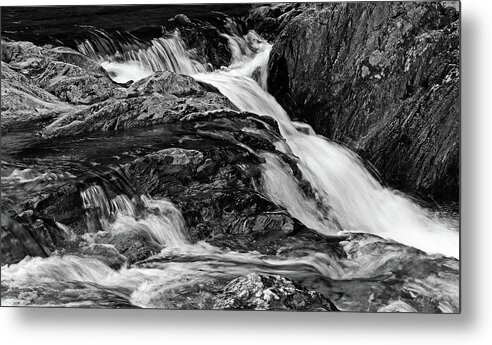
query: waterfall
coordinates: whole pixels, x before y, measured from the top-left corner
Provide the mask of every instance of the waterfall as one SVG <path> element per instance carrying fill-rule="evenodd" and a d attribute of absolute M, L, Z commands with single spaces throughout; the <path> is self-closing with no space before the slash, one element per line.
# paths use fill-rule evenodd
<path fill-rule="evenodd" d="M 98 37 L 92 41 L 87 39 L 78 44 L 78 50 L 100 62 L 102 67 L 110 74 L 114 81 L 124 83 L 130 80 L 138 80 L 149 76 L 153 73 L 159 71 L 171 71 L 180 74 L 184 74 L 191 75 L 207 71 L 207 66 L 194 59 L 186 49 L 185 44 L 176 30 L 173 34 L 163 37 L 154 39 L 148 44 L 140 43 L 137 38 L 130 35 L 123 43 L 113 40 L 105 32 L 98 32 Z"/>
<path fill-rule="evenodd" d="M 145 70 L 140 76 L 146 76 L 154 70 L 166 69 L 191 75 L 197 80 L 212 84 L 236 106 L 241 110 L 271 116 L 278 122 L 281 133 L 287 145 L 277 144 L 278 149 L 298 156 L 301 173 L 315 190 L 319 200 L 331 208 L 331 216 L 335 222 L 327 222 L 325 213 L 318 209 L 293 187 L 280 190 L 274 183 L 263 183 L 264 192 L 274 201 L 284 206 L 292 215 L 319 232 L 329 235 L 336 234 L 339 230 L 335 223 L 345 231 L 368 232 L 418 248 L 429 253 L 438 253 L 459 258 L 459 234 L 455 220 L 444 219 L 418 205 L 400 192 L 383 187 L 364 166 L 359 157 L 352 151 L 315 133 L 309 125 L 293 122 L 279 103 L 266 91 L 267 67 L 272 46 L 253 32 L 243 37 L 226 35 L 232 56 L 230 66 L 214 72 L 205 72 L 205 68 L 190 59 L 178 34 L 171 38 L 154 40 L 151 48 L 131 52 L 121 67 L 125 72 L 118 75 L 117 62 L 102 63 L 104 67 L 116 73 L 115 77 L 127 82 L 136 65 Z M 283 186 L 292 186 L 296 183 L 284 169 L 270 157 L 264 167 L 263 182 L 271 180 L 273 175 L 283 179 Z"/>
<path fill-rule="evenodd" d="M 338 144 L 317 135 L 311 130 L 298 130 L 298 126 L 291 121 L 288 115 L 273 97 L 269 94 L 253 79 L 254 73 L 263 73 L 261 80 L 266 79 L 265 73 L 271 46 L 263 41 L 264 49 L 259 49 L 255 58 L 245 59 L 243 64 L 229 70 L 194 75 L 194 79 L 214 85 L 241 110 L 271 116 L 278 122 L 282 134 L 291 150 L 300 160 L 299 166 L 304 176 L 316 190 L 323 201 L 332 207 L 336 219 L 345 231 L 370 232 L 415 247 L 430 253 L 438 253 L 459 258 L 459 234 L 452 223 L 444 220 L 419 206 L 401 193 L 383 187 L 364 166 L 356 154 Z M 333 234 L 334 230 L 326 226 L 326 222 L 318 221 L 315 225 L 310 222 L 314 229 L 326 234 Z M 291 204 L 294 198 L 297 204 L 304 202 L 285 192 L 282 204 Z M 292 215 L 302 220 L 307 215 L 296 212 Z M 266 186 L 266 194 L 276 194 L 270 187 Z M 270 166 L 266 165 L 265 174 L 272 173 Z M 320 219 L 315 214 L 310 219 Z M 291 206 L 291 212 L 299 208 Z"/>
<path fill-rule="evenodd" d="M 115 234 L 129 232 L 138 232 L 146 234 L 162 247 L 167 246 L 178 247 L 186 243 L 187 238 L 185 224 L 184 220 L 179 210 L 168 200 L 156 200 L 143 195 L 139 197 L 134 196 L 131 200 L 127 195 L 119 194 L 112 198 L 109 197 L 107 192 L 99 185 L 93 185 L 82 191 L 81 194 L 83 202 L 83 206 L 87 214 L 87 226 L 90 231 L 95 232 L 99 230 L 103 230 Z"/>

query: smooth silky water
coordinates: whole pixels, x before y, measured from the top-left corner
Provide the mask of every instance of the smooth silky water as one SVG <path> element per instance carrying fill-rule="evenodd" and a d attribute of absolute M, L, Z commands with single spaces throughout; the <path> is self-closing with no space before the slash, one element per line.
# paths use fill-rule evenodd
<path fill-rule="evenodd" d="M 259 191 L 286 210 L 306 226 L 326 235 L 337 235 L 347 232 L 367 232 L 417 248 L 432 254 L 436 253 L 459 258 L 459 236 L 456 220 L 446 219 L 420 206 L 400 192 L 383 187 L 364 166 L 356 154 L 344 147 L 316 134 L 308 125 L 292 122 L 286 112 L 267 91 L 267 69 L 271 46 L 253 32 L 243 37 L 227 35 L 232 55 L 230 66 L 213 72 L 193 59 L 177 34 L 170 37 L 152 40 L 149 48 L 130 52 L 116 58 L 97 56 L 98 60 L 117 82 L 142 79 L 159 70 L 167 70 L 190 75 L 197 80 L 214 85 L 241 110 L 271 116 L 278 122 L 284 141 L 276 143 L 278 150 L 296 155 L 303 176 L 314 188 L 317 200 L 310 199 L 302 192 L 290 169 L 273 154 L 264 154 L 263 174 Z M 111 197 L 96 183 L 81 191 L 85 209 L 97 208 L 102 211 L 96 215 L 105 232 L 138 232 L 150 237 L 162 251 L 135 267 L 113 270 L 99 260 L 72 255 L 53 255 L 47 258 L 27 258 L 16 264 L 2 267 L 2 285 L 24 291 L 17 296 L 2 297 L 2 305 L 16 305 L 29 304 L 29 291 L 65 284 L 74 289 L 88 289 L 93 292 L 93 299 L 110 298 L 127 301 L 122 306 L 157 307 L 171 308 L 184 306 L 171 303 L 172 297 L 183 293 L 184 289 L 199 286 L 203 293 L 203 304 L 193 307 L 207 307 L 207 291 L 216 291 L 232 278 L 252 272 L 276 273 L 296 279 L 318 276 L 340 281 L 378 276 L 380 267 L 373 263 L 357 268 L 348 260 L 336 260 L 327 254 L 311 252 L 302 257 L 287 259 L 250 252 L 244 253 L 223 251 L 205 242 L 189 243 L 186 226 L 180 211 L 168 200 L 157 200 L 137 193 L 132 195 L 121 194 Z M 150 149 L 155 149 L 156 138 L 166 135 L 161 128 L 122 133 L 133 140 L 122 140 L 128 156 L 134 157 L 143 152 L 130 153 L 145 141 Z M 2 184 L 28 183 L 36 179 L 36 172 L 19 169 L 2 174 Z M 9 158 L 18 158 L 28 151 L 29 144 L 13 139 L 15 149 L 8 153 Z M 85 306 L 68 296 L 64 301 L 48 300 L 42 305 Z M 119 164 L 122 156 L 106 152 L 106 160 L 96 164 Z M 45 152 L 45 162 L 56 157 L 57 149 L 52 147 Z M 72 145 L 75 152 L 82 145 L 94 146 L 82 138 L 81 143 Z M 171 140 L 158 145 L 173 147 Z M 90 242 L 95 233 L 89 233 L 85 238 Z M 153 136 L 138 136 L 152 130 Z M 41 150 L 31 155 L 31 164 Z M 177 138 L 185 132 L 178 132 L 172 137 Z M 449 294 L 457 296 L 459 292 L 452 290 Z M 326 205 L 325 210 L 319 207 L 320 203 Z M 82 48 L 90 51 L 90 44 Z M 87 160 L 97 157 L 86 155 Z M 42 168 L 47 166 L 35 161 Z"/>

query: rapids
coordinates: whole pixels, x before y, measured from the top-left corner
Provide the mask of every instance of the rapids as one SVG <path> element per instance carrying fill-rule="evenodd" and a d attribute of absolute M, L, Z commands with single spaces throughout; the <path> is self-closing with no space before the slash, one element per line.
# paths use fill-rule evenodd
<path fill-rule="evenodd" d="M 351 232 L 366 232 L 422 250 L 430 254 L 441 254 L 459 259 L 459 234 L 455 220 L 446 219 L 420 206 L 402 193 L 382 186 L 370 173 L 357 155 L 348 149 L 315 133 L 308 125 L 292 122 L 283 108 L 267 91 L 268 62 L 272 46 L 251 31 L 244 37 L 227 35 L 232 56 L 229 66 L 212 72 L 191 56 L 177 33 L 170 37 L 155 39 L 146 47 L 113 56 L 98 55 L 88 42 L 81 49 L 94 56 L 116 81 L 123 83 L 144 78 L 156 71 L 167 70 L 190 75 L 197 80 L 213 85 L 240 110 L 273 117 L 278 124 L 284 140 L 275 143 L 278 150 L 295 156 L 303 178 L 309 182 L 315 193 L 315 198 L 306 197 L 290 169 L 273 154 L 263 154 L 262 175 L 258 191 L 281 206 L 306 226 L 328 236 L 346 235 Z M 349 260 L 338 260 L 325 253 L 307 251 L 302 255 L 290 258 L 263 255 L 256 252 L 243 253 L 223 250 L 204 242 L 193 243 L 189 242 L 185 221 L 179 209 L 168 200 L 153 199 L 145 195 L 118 193 L 109 193 L 100 185 L 94 183 L 81 192 L 89 232 L 84 239 L 90 243 L 100 234 L 96 229 L 112 234 L 132 232 L 150 239 L 159 250 L 151 257 L 130 268 L 112 269 L 99 260 L 78 255 L 53 255 L 47 258 L 27 257 L 19 263 L 2 267 L 2 287 L 21 291 L 18 297 L 2 296 L 2 305 L 16 305 L 40 303 L 36 298 L 38 292 L 59 284 L 77 291 L 93 290 L 111 292 L 114 299 L 132 306 L 174 308 L 183 307 L 167 302 L 184 287 L 200 286 L 204 292 L 200 292 L 200 304 L 191 307 L 210 307 L 207 293 L 212 294 L 222 288 L 228 280 L 251 272 L 274 273 L 297 279 L 316 277 L 333 280 L 364 279 L 387 273 L 384 262 L 405 254 L 387 253 L 371 263 L 354 263 Z M 28 183 L 43 178 L 29 171 L 16 170 L 10 175 L 2 178 L 2 182 L 18 181 Z M 48 305 L 82 306 L 76 298 L 65 291 L 61 300 L 51 299 L 41 304 Z M 93 295 L 94 301 L 102 298 L 102 293 Z M 453 296 L 453 307 L 458 291 L 448 293 Z M 108 250 L 115 248 L 108 244 Z"/>
<path fill-rule="evenodd" d="M 429 253 L 439 253 L 459 258 L 459 234 L 453 221 L 441 219 L 421 207 L 401 193 L 382 186 L 364 166 L 356 154 L 336 143 L 315 134 L 311 130 L 306 133 L 297 129 L 279 103 L 253 79 L 255 72 L 259 70 L 261 74 L 260 80 L 266 80 L 268 57 L 272 46 L 263 40 L 254 59 L 247 60 L 243 64 L 226 71 L 194 75 L 196 79 L 214 85 L 241 110 L 271 116 L 276 119 L 289 148 L 299 159 L 299 164 L 304 176 L 315 188 L 323 202 L 332 207 L 337 220 L 344 231 L 360 231 L 374 233 L 423 250 Z M 313 214 L 311 207 L 299 208 L 286 206 L 303 202 L 291 194 L 291 181 L 285 181 L 279 185 L 287 189 L 281 193 L 284 197 L 283 203 L 290 211 L 298 209 L 293 215 L 301 219 L 320 218 Z M 337 229 L 328 228 L 322 221 L 310 226 L 326 234 L 333 234 Z M 271 169 L 275 169 L 271 163 L 265 165 L 266 174 L 271 173 Z M 273 184 L 267 184 L 265 188 L 268 194 L 272 194 Z M 282 174 L 277 177 L 282 179 L 288 175 Z"/>
<path fill-rule="evenodd" d="M 316 189 L 321 200 L 332 208 L 337 221 L 344 231 L 370 232 L 423 250 L 429 253 L 439 253 L 459 258 L 459 234 L 456 220 L 442 218 L 423 208 L 400 192 L 383 187 L 364 166 L 359 157 L 348 149 L 340 145 L 314 133 L 311 129 L 298 131 L 298 126 L 291 121 L 287 113 L 266 90 L 267 68 L 272 46 L 253 32 L 249 32 L 244 38 L 227 35 L 232 55 L 231 63 L 228 68 L 210 73 L 198 73 L 204 70 L 205 66 L 194 69 L 190 68 L 183 73 L 191 74 L 195 79 L 214 85 L 241 110 L 269 116 L 275 118 L 288 145 L 288 149 L 299 158 L 299 166 L 304 176 Z M 270 183 L 263 186 L 266 193 L 283 199 L 281 203 L 297 218 L 308 222 L 309 226 L 325 234 L 335 234 L 339 229 L 328 226 L 312 207 L 298 207 L 306 202 L 290 187 L 295 181 L 288 181 L 287 174 L 278 174 L 278 167 L 271 163 L 265 165 L 265 175 L 274 174 L 283 179 L 285 191 L 272 191 L 275 185 Z M 165 68 L 181 73 L 186 69 L 166 62 L 164 67 L 159 61 L 178 60 L 185 66 L 199 65 L 196 61 L 192 61 L 184 49 L 182 41 L 176 36 L 171 39 L 173 44 L 160 48 L 165 48 L 163 53 L 156 55 L 156 40 L 148 50 L 141 50 L 127 57 L 130 72 L 138 61 L 142 67 L 141 78 L 148 75 L 146 68 L 156 71 Z M 175 58 L 162 60 L 161 56 L 176 56 Z M 117 75 L 120 80 L 131 79 L 123 75 Z"/>

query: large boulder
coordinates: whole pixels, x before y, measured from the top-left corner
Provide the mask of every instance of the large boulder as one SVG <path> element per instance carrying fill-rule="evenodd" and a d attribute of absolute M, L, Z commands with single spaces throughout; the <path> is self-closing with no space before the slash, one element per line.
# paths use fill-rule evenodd
<path fill-rule="evenodd" d="M 99 71 L 95 72 L 69 63 L 58 61 L 51 61 L 42 73 L 34 79 L 35 83 L 47 91 L 64 101 L 74 104 L 91 104 L 102 101 L 114 96 L 125 95 L 124 89 L 115 85 L 112 81 L 106 74 Z"/>
<path fill-rule="evenodd" d="M 79 111 L 67 113 L 42 130 L 43 137 L 57 137 L 78 135 L 91 132 L 117 130 L 154 125 L 158 124 L 193 120 L 186 116 L 192 114 L 200 115 L 214 110 L 227 110 L 234 113 L 235 108 L 230 101 L 211 86 L 196 82 L 193 78 L 183 75 L 178 75 L 172 72 L 158 72 L 137 82 L 128 89 L 121 93 L 119 98 L 113 97 L 101 102 L 96 103 Z"/>
<path fill-rule="evenodd" d="M 274 44 L 269 65 L 268 89 L 292 117 L 308 122 L 318 133 L 346 144 L 372 163 L 381 173 L 384 180 L 401 189 L 436 198 L 458 200 L 459 142 L 460 113 L 459 104 L 459 12 L 440 3 L 339 3 L 305 4 L 295 6 L 279 5 L 256 7 L 250 14 L 249 23 L 262 33 L 273 32 Z"/>
<path fill-rule="evenodd" d="M 62 47 L 54 48 L 50 46 L 39 47 L 30 42 L 20 42 L 2 39 L 2 129 L 36 126 L 40 122 L 51 120 L 63 114 L 73 114 L 85 107 L 80 105 L 88 105 L 105 100 L 111 97 L 126 97 L 126 90 L 112 81 L 106 71 L 97 63 L 88 57 L 71 49 Z"/>
<path fill-rule="evenodd" d="M 2 62 L 1 67 L 2 86 L 1 89 L 1 125 L 2 129 L 16 128 L 29 126 L 50 120 L 70 110 L 71 106 L 63 102 L 55 96 L 31 82 L 29 78 L 18 72 L 10 68 L 9 65 Z"/>

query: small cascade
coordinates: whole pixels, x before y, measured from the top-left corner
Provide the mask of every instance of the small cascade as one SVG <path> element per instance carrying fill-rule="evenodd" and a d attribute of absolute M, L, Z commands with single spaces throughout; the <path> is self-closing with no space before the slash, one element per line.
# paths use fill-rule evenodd
<path fill-rule="evenodd" d="M 183 41 L 180 37 L 178 31 L 164 37 L 154 39 L 147 43 L 142 41 L 130 34 L 124 35 L 120 34 L 115 38 L 110 37 L 108 34 L 99 30 L 94 39 L 87 39 L 78 43 L 78 50 L 85 54 L 100 62 L 102 67 L 110 74 L 114 81 L 123 83 L 131 80 L 135 81 L 146 77 L 157 71 L 170 71 L 181 74 L 191 75 L 205 72 L 207 67 L 193 58 L 186 49 Z"/>
<path fill-rule="evenodd" d="M 115 31 L 110 34 L 104 30 L 92 27 L 88 27 L 88 29 L 83 33 L 85 37 L 82 39 L 75 39 L 75 42 L 79 51 L 97 61 L 102 60 L 116 56 L 120 56 L 127 52 L 142 49 L 146 49 L 149 45 L 149 43 L 141 40 L 128 32 Z"/>
<path fill-rule="evenodd" d="M 176 31 L 172 36 L 164 38 L 153 39 L 149 48 L 136 51 L 130 51 L 124 55 L 123 60 L 128 61 L 136 61 L 146 68 L 153 72 L 160 71 L 172 71 L 176 73 L 190 75 L 207 71 L 204 66 L 191 58 L 185 48 L 184 43 Z"/>
<path fill-rule="evenodd" d="M 186 242 L 186 231 L 184 220 L 180 212 L 170 201 L 164 200 L 156 200 L 143 195 L 139 197 L 135 196 L 131 198 L 123 194 L 118 194 L 111 198 L 105 190 L 99 185 L 92 185 L 81 192 L 83 202 L 83 206 L 86 211 L 87 217 L 87 226 L 90 232 L 95 232 L 102 230 L 115 234 L 129 232 L 142 232 L 148 235 L 159 245 L 164 246 L 178 247 Z"/>

